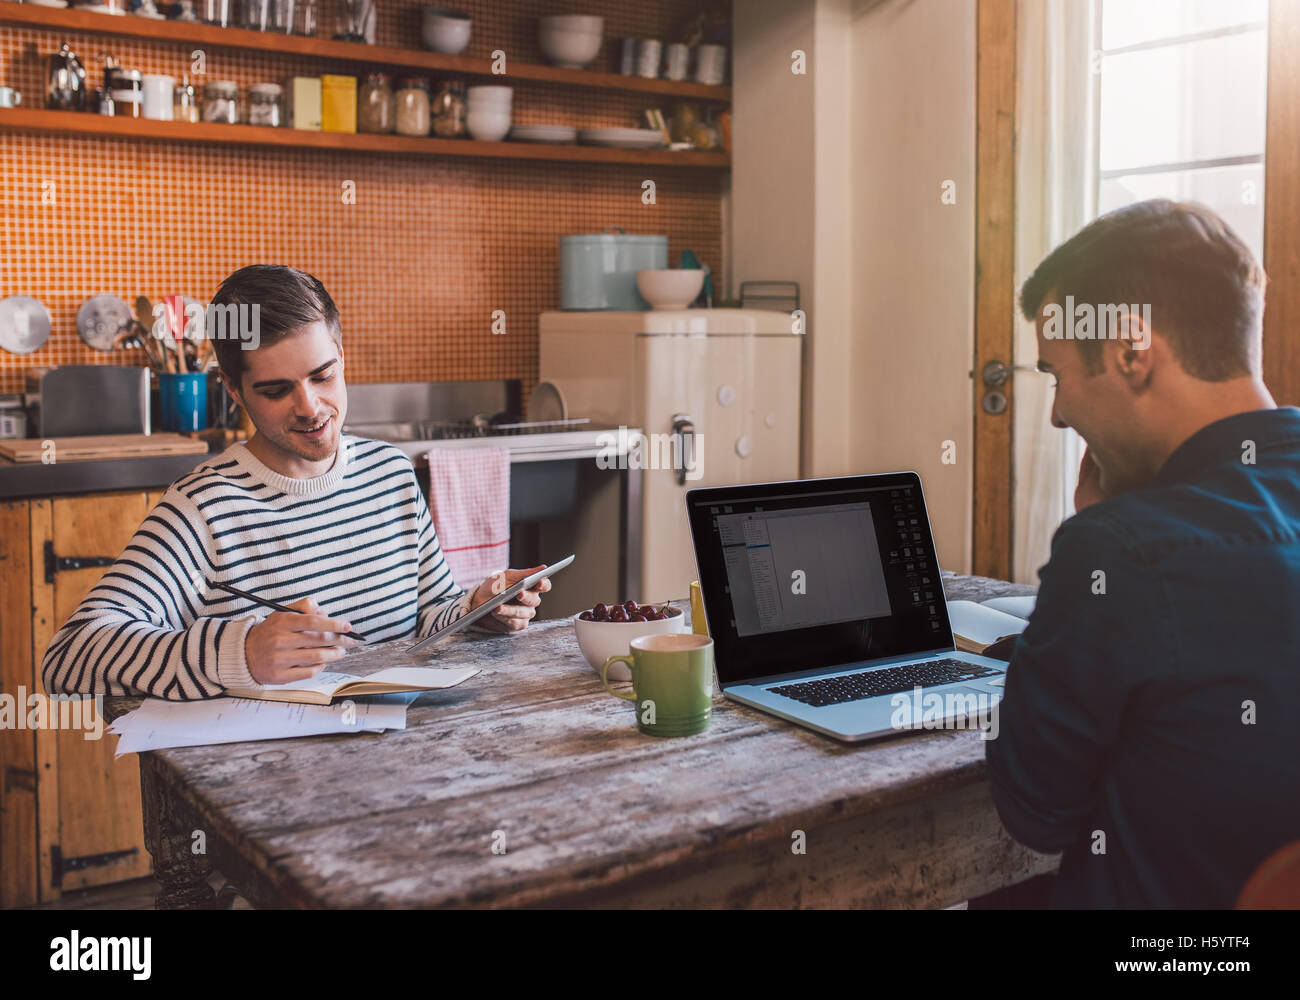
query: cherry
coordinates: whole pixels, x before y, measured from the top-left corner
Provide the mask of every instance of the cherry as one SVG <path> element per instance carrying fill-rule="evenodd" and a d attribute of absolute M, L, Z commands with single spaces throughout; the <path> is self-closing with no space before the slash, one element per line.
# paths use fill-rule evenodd
<path fill-rule="evenodd" d="M 623 606 L 629 614 L 633 614 L 638 613 L 640 609 L 635 601 L 630 599 L 624 602 L 623 601 Z"/>
<path fill-rule="evenodd" d="M 613 608 L 610 613 L 610 620 L 616 622 L 621 622 L 626 623 L 630 619 L 626 608 L 620 605 Z"/>
<path fill-rule="evenodd" d="M 610 621 L 610 616 L 609 611 L 605 604 L 601 603 L 597 603 L 591 611 L 594 621 Z"/>
<path fill-rule="evenodd" d="M 592 611 L 584 611 L 579 615 L 579 619 L 585 621 L 594 621 L 595 619 Z"/>
<path fill-rule="evenodd" d="M 648 620 L 645 616 L 639 613 L 635 613 L 628 616 L 628 621 L 633 622 L 643 623 Z"/>

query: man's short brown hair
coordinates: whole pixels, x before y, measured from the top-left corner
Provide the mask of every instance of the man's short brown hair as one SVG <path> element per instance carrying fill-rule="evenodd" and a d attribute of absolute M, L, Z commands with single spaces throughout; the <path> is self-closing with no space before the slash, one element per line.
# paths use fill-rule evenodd
<path fill-rule="evenodd" d="M 246 367 L 246 348 L 251 341 L 255 348 L 275 343 L 302 327 L 317 322 L 325 322 L 336 344 L 342 346 L 339 312 L 320 280 L 303 271 L 282 265 L 251 265 L 238 270 L 225 279 L 213 297 L 211 306 L 218 307 L 258 306 L 258 332 L 255 340 L 241 339 L 236 336 L 216 336 L 209 330 L 215 354 L 222 371 L 233 385 L 238 388 Z"/>
<path fill-rule="evenodd" d="M 1168 342 L 1185 372 L 1210 383 L 1261 372 L 1261 326 L 1266 276 L 1251 251 L 1218 215 L 1202 205 L 1155 198 L 1103 214 L 1050 253 L 1022 286 L 1019 306 L 1027 319 L 1035 320 L 1041 307 L 1049 300 L 1064 304 L 1067 294 L 1075 303 L 1149 305 L 1152 325 Z M 1089 373 L 1101 372 L 1102 341 L 1077 340 Z"/>

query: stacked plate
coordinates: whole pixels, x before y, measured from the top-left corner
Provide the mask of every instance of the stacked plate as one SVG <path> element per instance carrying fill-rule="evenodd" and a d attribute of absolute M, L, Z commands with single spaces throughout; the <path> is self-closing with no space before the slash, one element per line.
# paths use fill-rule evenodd
<path fill-rule="evenodd" d="M 648 149 L 664 145 L 664 138 L 662 133 L 654 129 L 619 128 L 582 129 L 578 134 L 579 142 L 590 145 L 627 149 Z"/>
<path fill-rule="evenodd" d="M 561 125 L 513 125 L 508 137 L 513 141 L 562 144 L 575 142 L 577 132 L 574 127 Z"/>

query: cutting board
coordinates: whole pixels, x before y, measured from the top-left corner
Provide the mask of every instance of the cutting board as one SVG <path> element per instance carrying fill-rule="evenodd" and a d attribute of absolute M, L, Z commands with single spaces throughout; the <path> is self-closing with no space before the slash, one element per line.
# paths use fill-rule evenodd
<path fill-rule="evenodd" d="M 158 433 L 154 434 L 130 434 L 0 440 L 0 456 L 21 464 L 50 462 L 45 442 L 53 442 L 52 460 L 58 462 L 204 454 L 209 450 L 205 441 L 191 439 L 176 433 Z"/>

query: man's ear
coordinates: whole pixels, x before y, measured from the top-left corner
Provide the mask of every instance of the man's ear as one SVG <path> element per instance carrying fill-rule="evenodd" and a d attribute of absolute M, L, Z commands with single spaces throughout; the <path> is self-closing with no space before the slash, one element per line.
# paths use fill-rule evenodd
<path fill-rule="evenodd" d="M 1147 326 L 1140 338 L 1136 333 L 1132 339 L 1118 339 L 1106 341 L 1104 347 L 1110 363 L 1131 389 L 1138 391 L 1146 388 L 1153 374 L 1159 355 L 1163 355 L 1166 346 L 1163 341 L 1156 347 L 1153 332 Z"/>
<path fill-rule="evenodd" d="M 227 393 L 241 408 L 246 408 L 241 394 L 224 371 L 219 369 L 219 375 Z"/>

